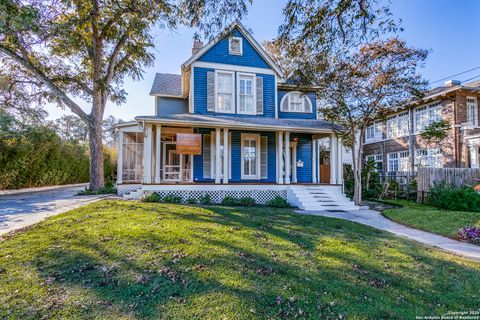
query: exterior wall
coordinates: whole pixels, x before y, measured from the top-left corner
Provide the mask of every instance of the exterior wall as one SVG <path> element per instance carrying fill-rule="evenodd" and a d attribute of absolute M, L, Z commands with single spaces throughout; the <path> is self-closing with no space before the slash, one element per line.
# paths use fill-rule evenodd
<path fill-rule="evenodd" d="M 235 27 L 230 34 L 219 41 L 199 58 L 198 61 L 227 64 L 235 65 L 270 69 L 271 68 L 255 49 L 241 33 Z M 243 48 L 243 55 L 233 55 L 229 54 L 229 36 L 231 35 L 242 38 Z"/>
<path fill-rule="evenodd" d="M 155 97 L 156 109 L 156 115 L 173 114 L 179 114 L 188 113 L 188 100 L 179 98 L 159 97 Z"/>
<path fill-rule="evenodd" d="M 280 118 L 301 119 L 316 119 L 316 94 L 313 92 L 307 93 L 307 95 L 312 103 L 312 112 L 310 113 L 288 112 L 282 112 L 280 111 L 282 98 L 290 91 L 286 90 L 278 90 L 278 96 L 277 105 L 279 110 L 278 111 L 278 117 Z"/>
<path fill-rule="evenodd" d="M 260 132 L 260 136 L 267 136 L 268 146 L 268 179 L 246 180 L 241 179 L 241 132 L 252 133 L 255 132 L 231 130 L 231 135 L 231 179 L 228 181 L 233 183 L 248 182 L 271 183 L 276 183 L 276 137 L 275 132 Z M 304 133 L 291 133 L 292 142 L 295 136 L 298 140 L 297 145 L 297 160 L 303 161 L 303 167 L 297 167 L 297 183 L 312 183 L 312 135 Z M 194 182 L 214 182 L 214 179 L 203 177 L 203 155 L 195 155 L 193 161 L 194 169 L 193 178 Z M 198 133 L 209 134 L 215 129 L 201 129 L 194 130 Z"/>
<path fill-rule="evenodd" d="M 263 114 L 253 115 L 237 114 L 237 89 L 234 85 L 234 94 L 235 108 L 234 106 L 235 113 L 218 113 L 207 111 L 207 72 L 215 72 L 215 69 L 195 67 L 194 70 L 194 113 L 199 114 L 219 115 L 226 116 L 257 117 L 275 117 L 275 78 L 273 75 L 263 74 L 256 74 L 256 76 L 261 76 L 263 79 Z M 238 72 L 235 72 L 235 83 L 237 83 Z"/>

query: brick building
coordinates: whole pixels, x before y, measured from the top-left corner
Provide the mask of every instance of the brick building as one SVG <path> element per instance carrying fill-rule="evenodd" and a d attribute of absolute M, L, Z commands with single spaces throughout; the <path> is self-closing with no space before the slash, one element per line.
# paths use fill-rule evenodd
<path fill-rule="evenodd" d="M 443 86 L 432 89 L 425 97 L 420 104 L 413 105 L 400 109 L 385 120 L 376 123 L 367 128 L 364 138 L 364 159 L 376 161 L 377 170 L 385 172 L 410 171 L 415 171 L 418 166 L 480 168 L 480 134 L 478 101 L 480 97 L 480 80 L 463 84 L 455 80 L 446 81 Z M 451 124 L 448 136 L 437 146 L 427 146 L 419 135 L 426 126 L 443 118 Z"/>

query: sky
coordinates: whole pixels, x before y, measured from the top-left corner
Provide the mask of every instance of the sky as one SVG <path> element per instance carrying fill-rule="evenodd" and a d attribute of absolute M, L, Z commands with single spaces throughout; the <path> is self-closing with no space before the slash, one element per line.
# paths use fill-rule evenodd
<path fill-rule="evenodd" d="M 464 81 L 475 77 L 480 79 L 480 24 L 478 20 L 480 12 L 480 0 L 391 0 L 390 5 L 394 18 L 403 20 L 401 25 L 406 30 L 398 35 L 411 46 L 431 50 L 424 67 L 420 71 L 424 78 L 432 82 L 432 86 L 442 85 L 443 81 L 434 82 L 441 79 L 446 78 Z M 107 105 L 105 117 L 112 115 L 125 121 L 131 120 L 137 115 L 154 115 L 154 98 L 149 93 L 156 72 L 180 74 L 180 65 L 190 57 L 193 39 L 194 29 L 180 28 L 176 31 L 152 30 L 155 38 L 155 62 L 153 67 L 145 69 L 144 78 L 138 81 L 125 80 L 124 88 L 128 94 L 127 102 L 119 106 L 111 104 Z M 253 35 L 259 43 L 274 38 L 283 20 L 282 11 L 285 0 L 253 0 L 253 5 L 249 7 L 248 16 L 241 22 L 249 29 L 253 31 Z M 62 110 L 54 105 L 48 105 L 49 119 L 55 119 L 64 114 L 69 114 L 68 110 Z M 478 67 L 477 69 L 452 78 L 453 75 Z M 88 104 L 83 104 L 84 109 L 89 112 Z"/>

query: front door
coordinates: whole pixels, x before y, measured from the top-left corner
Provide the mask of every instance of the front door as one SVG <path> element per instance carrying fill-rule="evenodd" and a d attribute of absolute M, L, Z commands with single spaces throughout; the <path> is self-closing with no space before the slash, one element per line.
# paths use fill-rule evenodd
<path fill-rule="evenodd" d="M 181 172 L 182 170 L 182 155 L 176 153 L 176 142 L 163 142 L 163 181 L 180 181 L 182 176 Z"/>

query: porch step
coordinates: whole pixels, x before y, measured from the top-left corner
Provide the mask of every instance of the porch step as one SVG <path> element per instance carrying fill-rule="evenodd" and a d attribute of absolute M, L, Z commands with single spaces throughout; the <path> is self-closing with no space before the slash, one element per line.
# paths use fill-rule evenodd
<path fill-rule="evenodd" d="M 291 185 L 287 191 L 288 201 L 292 204 L 303 210 L 313 210 L 324 211 L 328 210 L 341 211 L 348 211 L 359 210 L 359 206 L 355 206 L 354 202 L 347 198 L 343 192 L 341 186 L 331 186 L 325 185 L 307 186 Z"/>

